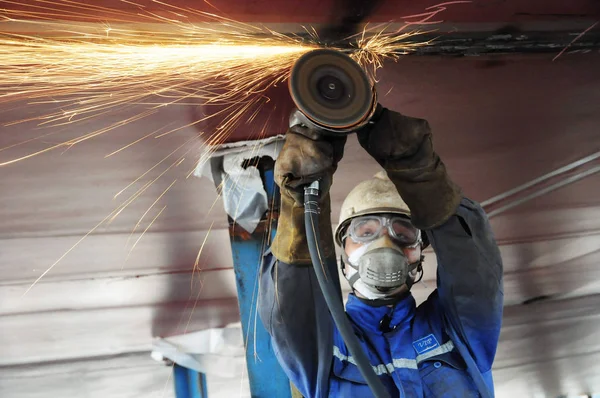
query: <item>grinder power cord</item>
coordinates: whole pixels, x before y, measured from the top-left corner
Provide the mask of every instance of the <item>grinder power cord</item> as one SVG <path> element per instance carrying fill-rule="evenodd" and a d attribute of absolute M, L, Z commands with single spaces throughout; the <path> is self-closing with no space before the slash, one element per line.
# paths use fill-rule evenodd
<path fill-rule="evenodd" d="M 338 275 L 327 275 L 323 264 L 320 245 L 321 240 L 319 230 L 319 181 L 315 181 L 304 188 L 305 231 L 310 255 L 318 282 L 335 323 L 340 332 L 362 375 L 366 380 L 375 397 L 380 398 L 390 398 L 389 394 L 377 376 L 367 356 L 363 351 L 349 321 L 346 316 L 341 298 L 337 290 L 331 282 Z"/>

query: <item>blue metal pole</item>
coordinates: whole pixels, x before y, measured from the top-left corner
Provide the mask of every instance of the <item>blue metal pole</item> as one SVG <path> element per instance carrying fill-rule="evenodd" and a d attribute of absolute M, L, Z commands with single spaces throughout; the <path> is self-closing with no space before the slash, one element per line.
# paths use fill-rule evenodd
<path fill-rule="evenodd" d="M 262 256 L 270 239 L 275 235 L 276 219 L 270 211 L 265 220 L 261 221 L 254 233 L 250 234 L 234 226 L 230 231 L 231 243 L 241 319 L 244 340 L 247 344 L 246 357 L 251 394 L 253 398 L 291 398 L 291 390 L 289 380 L 281 368 L 274 354 L 270 337 L 258 317 L 257 308 L 259 270 L 261 263 Z M 273 169 L 263 172 L 264 184 L 270 204 L 279 202 L 279 192 L 273 180 Z"/>
<path fill-rule="evenodd" d="M 188 379 L 187 368 L 174 364 L 173 369 L 173 373 L 175 389 L 175 394 L 176 398 L 190 398 L 190 387 L 188 384 Z"/>
<path fill-rule="evenodd" d="M 173 370 L 175 389 L 175 394 L 176 398 L 207 398 L 208 396 L 206 381 L 206 376 L 203 374 L 176 364 L 173 365 Z"/>
<path fill-rule="evenodd" d="M 208 398 L 208 394 L 207 381 L 206 375 L 203 373 L 198 373 L 198 379 L 197 377 L 198 383 L 198 390 L 200 393 L 200 397 L 204 398 Z"/>

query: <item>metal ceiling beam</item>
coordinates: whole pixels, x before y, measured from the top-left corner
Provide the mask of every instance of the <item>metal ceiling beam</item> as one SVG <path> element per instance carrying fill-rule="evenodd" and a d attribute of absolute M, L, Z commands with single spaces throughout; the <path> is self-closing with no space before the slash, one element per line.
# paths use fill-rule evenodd
<path fill-rule="evenodd" d="M 541 176 L 491 198 L 480 203 L 484 207 L 489 206 L 530 188 L 545 181 L 571 170 L 584 165 L 599 158 L 600 158 L 600 151 L 599 151 L 561 167 Z"/>
<path fill-rule="evenodd" d="M 462 30 L 448 32 L 441 30 L 419 34 L 407 39 L 407 42 L 427 42 L 428 44 L 414 48 L 407 55 L 461 56 L 474 56 L 490 54 L 539 53 L 553 53 L 557 56 L 561 51 L 570 52 L 587 52 L 600 49 L 600 30 L 596 22 L 585 29 L 580 30 L 568 29 L 561 29 L 560 25 L 547 30 L 533 30 L 521 29 L 513 25 L 509 25 L 492 31 L 480 30 Z M 350 49 L 354 48 L 354 38 L 336 42 L 338 46 Z M 305 33 L 300 33 L 296 36 L 305 37 L 306 41 L 311 41 L 311 36 Z M 400 28 L 401 24 L 393 24 L 396 25 Z M 398 55 L 406 55 L 402 52 Z"/>
<path fill-rule="evenodd" d="M 581 172 L 555 183 L 531 193 L 523 197 L 510 202 L 503 206 L 488 212 L 487 215 L 491 218 L 522 204 L 533 199 L 541 196 L 575 182 L 581 180 L 594 174 L 600 172 L 600 166 L 596 166 L 592 168 Z"/>
<path fill-rule="evenodd" d="M 434 40 L 429 45 L 416 48 L 415 55 L 452 55 L 456 56 L 471 55 L 519 53 L 557 53 L 566 48 L 567 52 L 582 51 L 590 51 L 600 49 L 600 32 L 594 31 L 586 32 L 583 36 L 581 31 L 549 31 L 545 32 L 529 31 L 523 31 L 511 26 L 492 32 L 464 32 L 420 35 L 414 38 L 419 41 Z"/>

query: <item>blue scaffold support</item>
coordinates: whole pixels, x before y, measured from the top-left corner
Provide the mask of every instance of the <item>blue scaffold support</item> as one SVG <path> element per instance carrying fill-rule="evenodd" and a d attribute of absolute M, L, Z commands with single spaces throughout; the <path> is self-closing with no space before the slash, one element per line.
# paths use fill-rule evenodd
<path fill-rule="evenodd" d="M 206 375 L 179 365 L 174 364 L 173 369 L 173 373 L 175 388 L 175 394 L 176 398 L 208 398 Z"/>
<path fill-rule="evenodd" d="M 272 208 L 274 204 L 279 202 L 279 191 L 274 182 L 273 169 L 269 168 L 261 173 L 269 201 L 271 205 L 266 217 L 259 225 L 254 233 L 250 234 L 234 226 L 230 230 L 231 244 L 243 334 L 246 345 L 246 358 L 251 394 L 252 398 L 291 398 L 290 382 L 280 366 L 274 354 L 269 335 L 258 317 L 257 308 L 259 270 L 262 256 L 267 244 L 274 237 L 276 225 L 276 218 Z"/>

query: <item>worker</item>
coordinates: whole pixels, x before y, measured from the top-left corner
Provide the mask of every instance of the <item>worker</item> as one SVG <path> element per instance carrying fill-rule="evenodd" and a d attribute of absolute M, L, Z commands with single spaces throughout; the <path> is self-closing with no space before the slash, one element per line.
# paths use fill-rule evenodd
<path fill-rule="evenodd" d="M 380 106 L 369 126 L 357 132 L 359 143 L 385 170 L 372 179 L 359 183 L 343 202 L 334 238 L 341 249 L 341 269 L 352 290 L 347 299 L 346 314 L 374 370 L 392 397 L 493 397 L 493 384 L 491 370 L 498 342 L 503 308 L 502 261 L 487 218 L 480 205 L 464 197 L 433 148 L 431 130 L 427 121 L 406 116 Z M 342 157 L 346 139 L 327 136 L 298 124 L 290 128 L 275 167 L 275 179 L 281 190 L 281 204 L 277 232 L 271 247 L 264 256 L 260 284 L 259 311 L 263 323 L 271 336 L 275 354 L 288 377 L 304 397 L 366 397 L 373 396 L 332 320 L 312 267 L 304 229 L 303 186 L 317 179 L 322 181 L 320 229 L 324 263 L 333 283 L 339 284 L 330 217 L 329 189 L 337 166 Z M 410 290 L 422 275 L 423 251 L 430 244 L 437 257 L 437 288 L 418 308 Z"/>

